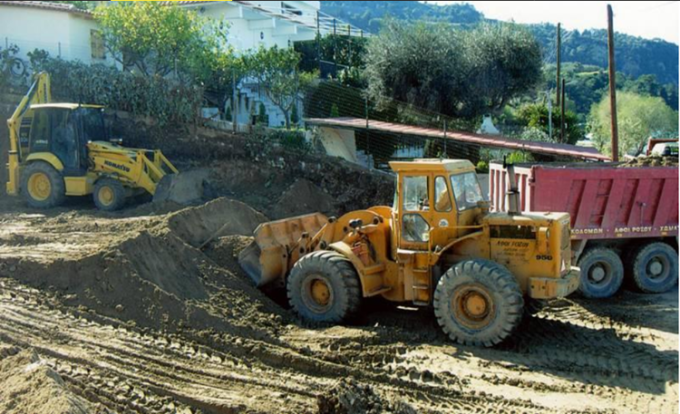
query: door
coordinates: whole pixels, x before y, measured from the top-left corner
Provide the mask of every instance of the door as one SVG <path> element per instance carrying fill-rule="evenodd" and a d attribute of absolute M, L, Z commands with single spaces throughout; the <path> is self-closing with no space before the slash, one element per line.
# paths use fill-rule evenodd
<path fill-rule="evenodd" d="M 427 174 L 421 175 L 407 175 L 402 178 L 401 189 L 401 203 L 399 211 L 400 227 L 400 236 L 399 240 L 401 249 L 414 250 L 427 250 L 430 234 L 430 223 L 431 217 L 429 206 L 429 178 Z"/>

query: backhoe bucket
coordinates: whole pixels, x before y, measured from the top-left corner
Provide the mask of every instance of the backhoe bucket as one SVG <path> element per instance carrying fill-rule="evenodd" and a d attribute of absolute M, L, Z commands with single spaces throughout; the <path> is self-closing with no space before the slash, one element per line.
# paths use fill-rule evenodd
<path fill-rule="evenodd" d="M 258 287 L 263 286 L 278 279 L 283 279 L 294 264 L 293 257 L 300 257 L 293 253 L 298 251 L 299 242 L 305 232 L 310 237 L 314 237 L 328 221 L 327 217 L 320 213 L 306 215 L 260 224 L 254 232 L 254 241 L 239 254 L 239 263 L 243 269 Z"/>
<path fill-rule="evenodd" d="M 204 183 L 208 176 L 208 171 L 202 169 L 173 174 L 167 174 L 157 184 L 153 199 L 153 202 L 173 201 L 180 204 L 187 204 L 202 199 L 203 195 Z"/>

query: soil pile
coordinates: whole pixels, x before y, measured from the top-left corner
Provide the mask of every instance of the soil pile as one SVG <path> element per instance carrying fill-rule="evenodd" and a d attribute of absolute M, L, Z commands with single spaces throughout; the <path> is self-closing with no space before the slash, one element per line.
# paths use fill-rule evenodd
<path fill-rule="evenodd" d="M 279 199 L 278 204 L 278 215 L 285 217 L 291 217 L 311 213 L 320 212 L 329 215 L 336 213 L 335 199 L 330 195 L 308 180 L 303 179 L 299 179 L 286 190 Z"/>
<path fill-rule="evenodd" d="M 318 414 L 380 414 L 384 413 L 403 414 L 416 414 L 416 410 L 409 405 L 401 401 L 391 402 L 384 401 L 369 385 L 363 385 L 356 382 L 353 378 L 339 380 L 337 384 L 326 393 L 318 396 Z"/>
<path fill-rule="evenodd" d="M 10 276 L 40 288 L 48 288 L 60 295 L 64 303 L 138 325 L 175 331 L 182 328 L 212 329 L 259 339 L 273 338 L 283 317 L 283 311 L 271 302 L 242 275 L 236 263 L 231 263 L 225 270 L 196 248 L 217 232 L 227 235 L 251 234 L 257 225 L 267 218 L 240 202 L 226 199 L 217 199 L 202 206 L 182 210 L 150 220 L 131 221 L 115 227 L 118 231 L 99 231 L 99 248 L 89 255 L 68 259 L 60 258 L 49 260 L 11 260 L 7 267 L 13 269 Z M 93 224 L 86 222 L 78 226 L 70 225 L 71 234 L 79 234 Z"/>
<path fill-rule="evenodd" d="M 647 156 L 645 157 L 639 157 L 621 164 L 620 163 L 620 167 L 626 168 L 627 167 L 678 167 L 678 157 L 662 156 Z"/>
<path fill-rule="evenodd" d="M 43 363 L 35 352 L 31 350 L 26 350 L 0 360 L 0 413 L 29 414 L 85 414 L 95 412 L 90 403 L 84 400 L 68 391 L 61 377 Z"/>

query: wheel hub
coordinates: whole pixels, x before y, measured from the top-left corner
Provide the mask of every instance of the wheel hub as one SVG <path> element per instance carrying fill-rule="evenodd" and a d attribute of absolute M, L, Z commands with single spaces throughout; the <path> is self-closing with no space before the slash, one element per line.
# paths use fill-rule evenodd
<path fill-rule="evenodd" d="M 465 326 L 472 329 L 480 329 L 485 327 L 492 321 L 493 317 L 494 302 L 490 293 L 486 287 L 480 284 L 476 284 L 465 285 L 458 288 L 454 293 L 451 300 L 451 305 L 455 319 Z"/>
<path fill-rule="evenodd" d="M 330 297 L 330 290 L 326 282 L 319 279 L 317 279 L 312 282 L 311 289 L 311 294 L 312 298 L 317 304 L 321 306 L 325 306 L 329 303 Z"/>
<path fill-rule="evenodd" d="M 590 279 L 597 283 L 598 283 L 604 280 L 606 273 L 605 269 L 602 266 L 598 265 L 593 267 L 589 273 Z"/>
<path fill-rule="evenodd" d="M 657 277 L 662 274 L 664 270 L 664 266 L 663 265 L 660 261 L 655 259 L 649 264 L 648 269 L 649 272 L 652 277 Z"/>
<path fill-rule="evenodd" d="M 112 189 L 108 187 L 102 187 L 99 191 L 99 192 L 98 196 L 101 203 L 108 206 L 109 205 L 113 202 L 114 198 L 114 193 Z"/>
<path fill-rule="evenodd" d="M 29 194 L 33 199 L 41 201 L 48 199 L 51 193 L 51 184 L 49 178 L 46 174 L 42 173 L 34 173 L 29 179 L 28 186 L 28 190 Z"/>

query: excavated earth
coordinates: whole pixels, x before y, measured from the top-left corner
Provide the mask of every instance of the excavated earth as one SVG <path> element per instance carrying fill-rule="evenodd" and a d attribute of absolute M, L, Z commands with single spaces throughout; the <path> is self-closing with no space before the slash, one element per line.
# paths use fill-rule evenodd
<path fill-rule="evenodd" d="M 441 335 L 430 309 L 400 308 L 378 301 L 367 302 L 360 317 L 343 326 L 311 326 L 297 319 L 277 294 L 268 296 L 253 287 L 236 262 L 237 253 L 249 243 L 252 230 L 267 217 L 238 200 L 221 198 L 187 209 L 171 204 L 132 206 L 118 213 L 97 212 L 85 201 L 48 212 L 29 210 L 14 200 L 0 201 L 0 413 L 492 413 L 590 412 L 597 413 L 678 412 L 678 291 L 660 295 L 644 295 L 625 291 L 611 300 L 590 301 L 576 297 L 555 302 L 535 316 L 526 318 L 512 339 L 491 350 L 457 346 Z M 319 190 L 304 182 L 291 184 L 281 195 L 287 197 Z M 331 210 L 325 198 L 317 198 Z"/>

